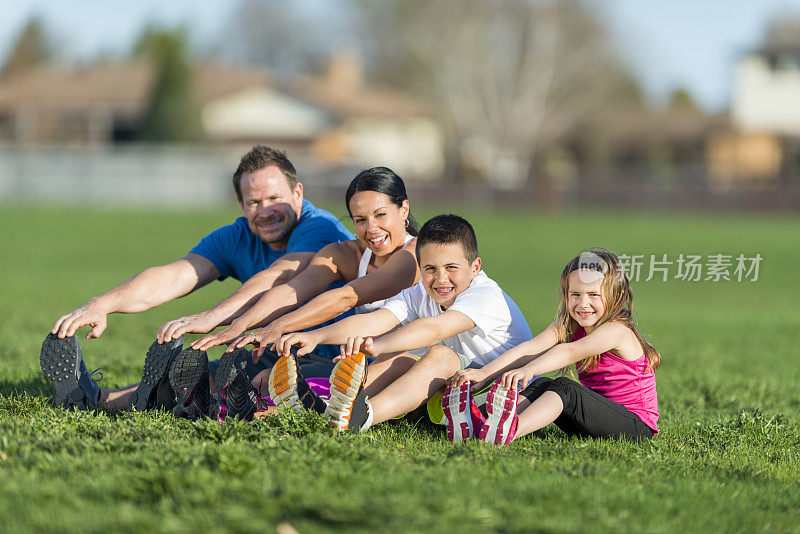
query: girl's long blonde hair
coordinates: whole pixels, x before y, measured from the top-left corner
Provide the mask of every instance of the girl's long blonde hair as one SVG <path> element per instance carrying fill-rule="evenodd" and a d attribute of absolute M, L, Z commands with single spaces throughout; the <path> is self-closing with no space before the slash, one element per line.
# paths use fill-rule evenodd
<path fill-rule="evenodd" d="M 556 320 L 560 343 L 571 342 L 580 325 L 568 314 L 567 305 L 569 288 L 567 279 L 571 273 L 579 269 L 591 269 L 604 274 L 601 286 L 601 297 L 605 305 L 605 311 L 595 326 L 614 321 L 620 322 L 626 326 L 634 333 L 644 350 L 648 363 L 648 367 L 654 370 L 661 364 L 660 354 L 644 337 L 637 329 L 633 317 L 633 297 L 630 284 L 618 257 L 609 251 L 601 248 L 593 248 L 588 251 L 576 256 L 565 266 L 560 279 L 560 300 Z M 594 355 L 579 362 L 577 366 L 579 372 L 594 368 L 602 355 Z"/>

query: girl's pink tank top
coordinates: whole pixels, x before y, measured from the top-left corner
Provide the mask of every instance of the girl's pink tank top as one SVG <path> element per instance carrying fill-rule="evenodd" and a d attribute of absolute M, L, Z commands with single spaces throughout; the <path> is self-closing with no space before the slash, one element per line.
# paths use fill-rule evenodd
<path fill-rule="evenodd" d="M 605 352 L 601 356 L 595 368 L 578 373 L 579 381 L 586 387 L 623 406 L 636 415 L 649 427 L 658 432 L 657 422 L 659 417 L 655 375 L 654 371 L 648 368 L 646 354 L 633 361 L 626 360 L 609 352 Z M 579 327 L 574 336 L 573 341 L 580 339 L 586 335 L 583 328 Z"/>

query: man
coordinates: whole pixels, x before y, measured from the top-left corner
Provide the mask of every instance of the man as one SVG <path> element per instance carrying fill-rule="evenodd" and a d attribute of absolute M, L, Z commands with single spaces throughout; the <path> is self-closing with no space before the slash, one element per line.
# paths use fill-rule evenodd
<path fill-rule="evenodd" d="M 42 349 L 41 363 L 43 371 L 56 388 L 56 402 L 67 407 L 95 407 L 99 401 L 118 409 L 133 402 L 138 408 L 151 407 L 157 383 L 146 384 L 137 399 L 129 399 L 136 385 L 113 392 L 103 392 L 86 376 L 77 339 L 72 337 L 81 326 L 92 326 L 85 339 L 98 338 L 106 330 L 108 314 L 141 312 L 185 295 L 213 281 L 231 276 L 244 283 L 230 299 L 236 308 L 258 298 L 263 292 L 290 279 L 305 267 L 316 252 L 329 243 L 353 239 L 352 234 L 331 214 L 304 200 L 302 184 L 298 181 L 295 169 L 283 152 L 259 144 L 243 156 L 233 177 L 233 184 L 243 216 L 203 238 L 186 256 L 169 264 L 151 267 L 96 297 L 57 320 Z M 145 376 L 148 370 L 148 362 L 168 365 L 179 343 L 160 346 L 156 343 L 150 349 L 145 365 Z M 158 369 L 162 374 L 167 372 L 158 365 Z"/>

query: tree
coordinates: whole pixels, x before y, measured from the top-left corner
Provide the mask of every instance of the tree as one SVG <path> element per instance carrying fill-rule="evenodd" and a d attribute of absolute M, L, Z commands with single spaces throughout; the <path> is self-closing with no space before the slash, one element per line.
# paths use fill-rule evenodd
<path fill-rule="evenodd" d="M 331 54 L 332 44 L 345 35 L 352 35 L 355 17 L 351 5 L 343 1 L 316 2 L 313 9 L 305 2 L 286 2 L 282 0 L 243 0 L 233 14 L 230 35 L 227 41 L 227 47 L 233 54 L 251 62 L 267 66 L 279 75 L 287 76 L 319 71 L 325 66 Z"/>
<path fill-rule="evenodd" d="M 669 109 L 679 111 L 689 111 L 696 112 L 700 109 L 688 89 L 683 87 L 673 89 L 674 90 L 670 93 L 669 102 Z"/>
<path fill-rule="evenodd" d="M 28 22 L 20 34 L 10 52 L 0 73 L 0 77 L 7 77 L 24 71 L 49 60 L 52 55 L 52 50 L 46 35 L 45 27 L 38 17 L 33 17 Z"/>
<path fill-rule="evenodd" d="M 580 0 L 442 0 L 435 2 L 419 0 L 373 1 L 361 0 L 366 11 L 374 14 L 367 26 L 394 44 L 393 56 L 378 60 L 381 65 L 397 65 L 399 55 L 401 64 L 415 66 L 413 70 L 399 69 L 400 76 L 419 75 L 418 85 L 426 87 L 442 106 L 462 162 L 493 184 L 512 186 L 525 182 L 530 175 L 534 158 L 541 148 L 562 139 L 593 111 L 634 95 L 630 77 L 622 66 L 609 34 L 587 3 Z"/>
<path fill-rule="evenodd" d="M 139 137 L 143 140 L 152 141 L 176 141 L 185 142 L 201 140 L 203 136 L 203 130 L 200 118 L 200 110 L 194 90 L 191 70 L 187 57 L 187 34 L 186 29 L 164 30 L 149 25 L 143 32 L 133 49 L 133 56 L 147 58 L 155 63 L 156 74 Z"/>

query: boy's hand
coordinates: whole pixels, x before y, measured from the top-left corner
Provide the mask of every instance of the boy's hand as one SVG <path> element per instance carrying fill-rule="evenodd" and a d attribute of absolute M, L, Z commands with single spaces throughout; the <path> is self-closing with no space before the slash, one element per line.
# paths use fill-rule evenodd
<path fill-rule="evenodd" d="M 302 356 L 312 352 L 320 342 L 312 332 L 298 332 L 284 335 L 277 340 L 271 348 L 273 350 L 281 356 L 286 356 L 290 354 L 290 350 L 292 346 L 298 346 L 297 356 Z"/>
<path fill-rule="evenodd" d="M 518 386 L 521 381 L 524 388 L 532 379 L 537 374 L 528 369 L 528 365 L 521 368 L 506 372 L 501 377 L 501 384 L 508 389 L 511 389 Z"/>
<path fill-rule="evenodd" d="M 340 346 L 340 355 L 334 361 L 338 361 L 348 356 L 362 352 L 369 358 L 374 358 L 380 355 L 380 352 L 376 351 L 373 338 L 371 337 L 363 338 L 358 336 L 356 337 L 349 337 L 346 343 Z"/>
<path fill-rule="evenodd" d="M 454 387 L 459 387 L 466 382 L 471 382 L 473 390 L 486 379 L 481 369 L 466 369 L 456 372 L 450 380 L 450 384 Z"/>

